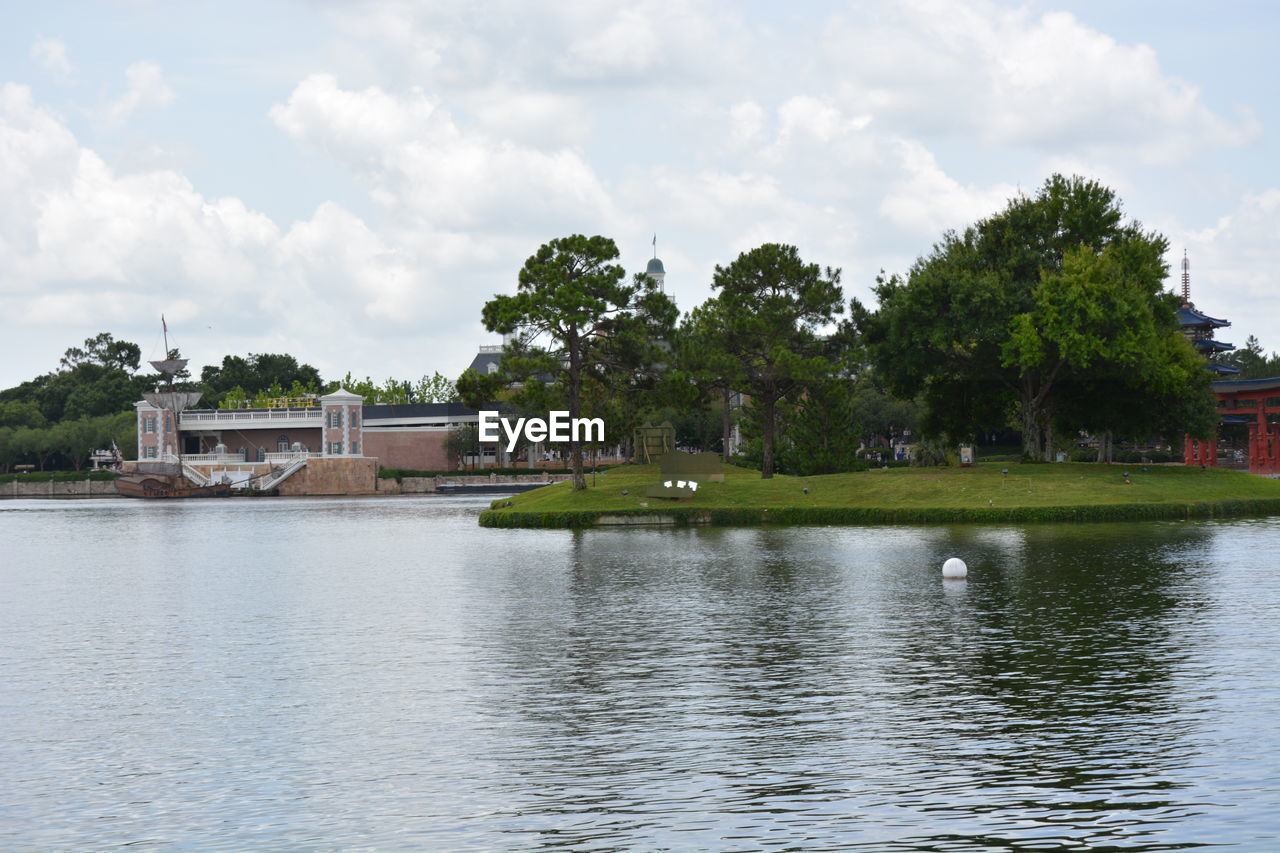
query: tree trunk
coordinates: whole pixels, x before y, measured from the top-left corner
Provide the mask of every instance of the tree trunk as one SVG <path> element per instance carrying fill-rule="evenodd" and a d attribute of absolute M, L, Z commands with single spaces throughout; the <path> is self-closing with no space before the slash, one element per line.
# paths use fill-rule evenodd
<path fill-rule="evenodd" d="M 1033 461 L 1041 458 L 1042 448 L 1042 437 L 1037 410 L 1028 395 L 1024 393 L 1021 405 L 1023 454 L 1025 458 Z"/>
<path fill-rule="evenodd" d="M 578 331 L 574 329 L 569 332 L 567 340 L 569 355 L 569 392 L 570 424 L 576 423 L 581 414 L 581 370 Z M 583 463 L 582 444 L 577 432 L 571 426 L 570 439 L 570 447 L 572 474 L 572 490 L 586 490 L 586 483 Z"/>
<path fill-rule="evenodd" d="M 766 396 L 762 401 L 763 428 L 762 433 L 762 457 L 761 476 L 763 480 L 772 478 L 774 471 L 774 451 L 775 427 L 776 399 L 771 396 Z"/>
<path fill-rule="evenodd" d="M 731 403 L 732 393 L 730 389 L 726 388 L 724 394 L 722 457 L 724 462 L 728 462 L 731 451 L 732 431 L 732 424 Z"/>

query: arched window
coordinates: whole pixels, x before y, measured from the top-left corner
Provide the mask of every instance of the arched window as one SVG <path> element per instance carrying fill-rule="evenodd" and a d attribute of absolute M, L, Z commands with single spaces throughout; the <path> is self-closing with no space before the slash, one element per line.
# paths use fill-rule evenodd
<path fill-rule="evenodd" d="M 283 453 L 289 451 L 289 445 L 290 443 L 287 435 L 280 435 L 277 440 L 277 451 Z"/>

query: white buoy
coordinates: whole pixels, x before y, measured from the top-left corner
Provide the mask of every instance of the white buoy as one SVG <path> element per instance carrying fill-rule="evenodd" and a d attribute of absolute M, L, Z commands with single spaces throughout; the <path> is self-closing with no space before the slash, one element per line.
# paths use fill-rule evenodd
<path fill-rule="evenodd" d="M 967 577 L 967 566 L 964 561 L 959 558 L 953 557 L 947 559 L 942 566 L 942 576 L 945 578 L 952 578 L 957 579 Z"/>

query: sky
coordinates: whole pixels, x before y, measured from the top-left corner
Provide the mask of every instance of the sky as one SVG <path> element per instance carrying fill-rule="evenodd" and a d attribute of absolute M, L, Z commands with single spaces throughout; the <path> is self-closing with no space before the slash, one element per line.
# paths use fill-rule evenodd
<path fill-rule="evenodd" d="M 1274 296 L 1280 261 L 1280 103 L 1275 94 L 1280 7 L 1270 3 L 890 1 L 880 2 L 371 2 L 134 2 L 9 4 L 0 33 L 0 389 L 57 368 L 63 351 L 102 331 L 139 344 L 146 359 L 163 355 L 160 316 L 195 369 L 233 354 L 287 352 L 325 375 L 412 379 L 438 371 L 454 378 L 494 336 L 483 328 L 480 309 L 494 294 L 515 292 L 518 269 L 543 242 L 572 233 L 614 238 L 627 271 L 640 271 L 656 249 L 667 270 L 666 286 L 684 312 L 708 298 L 714 268 L 765 242 L 793 243 L 806 261 L 841 269 L 845 293 L 870 305 L 877 273 L 904 273 L 950 229 L 962 229 L 1059 172 L 1097 179 L 1116 191 L 1128 215 L 1169 239 L 1170 288 L 1176 291 L 1183 252 L 1191 261 L 1193 300 L 1201 311 L 1233 322 L 1218 338 L 1239 344 L 1254 334 L 1268 351 L 1280 349 L 1280 306 Z"/>

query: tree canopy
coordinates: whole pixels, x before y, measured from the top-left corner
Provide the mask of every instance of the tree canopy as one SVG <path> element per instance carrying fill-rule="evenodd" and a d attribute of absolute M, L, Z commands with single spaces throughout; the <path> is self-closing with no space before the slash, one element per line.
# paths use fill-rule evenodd
<path fill-rule="evenodd" d="M 604 423 L 619 438 L 619 418 L 626 417 L 626 409 L 617 401 L 653 379 L 653 365 L 663 357 L 662 340 L 668 339 L 677 314 L 674 306 L 652 279 L 641 273 L 628 283 L 624 269 L 615 262 L 619 253 L 613 240 L 600 236 L 574 235 L 549 241 L 528 258 L 519 273 L 516 295 L 497 295 L 484 306 L 482 315 L 485 328 L 510 337 L 497 373 L 483 375 L 468 369 L 457 382 L 459 392 L 468 405 L 477 406 L 492 400 L 509 387 L 516 386 L 509 394 L 519 405 L 538 409 L 561 401 L 573 418 L 580 418 L 589 400 L 597 410 L 604 408 L 613 416 Z M 570 441 L 574 489 L 585 489 L 581 440 Z"/>
<path fill-rule="evenodd" d="M 949 233 L 912 267 L 906 279 L 882 277 L 874 291 L 880 304 L 874 313 L 859 311 L 859 321 L 881 377 L 897 395 L 907 397 L 923 390 L 926 431 L 962 437 L 1016 418 L 1022 429 L 1025 456 L 1050 459 L 1055 428 L 1124 429 L 1139 432 L 1170 428 L 1164 414 L 1177 408 L 1187 418 L 1183 428 L 1199 432 L 1212 425 L 1212 405 L 1205 366 L 1178 331 L 1175 296 L 1164 291 L 1166 239 L 1125 220 L 1115 193 L 1095 181 L 1053 175 L 1034 196 L 1013 198 L 1004 210 L 958 233 Z M 1084 389 L 1105 389 L 1124 398 L 1124 407 L 1104 405 Z"/>
<path fill-rule="evenodd" d="M 685 325 L 702 337 L 700 360 L 710 372 L 723 371 L 727 382 L 751 397 L 760 414 L 762 445 L 761 470 L 763 479 L 773 477 L 779 402 L 799 393 L 806 384 L 833 376 L 833 363 L 840 359 L 842 336 L 821 334 L 844 311 L 839 270 L 804 263 L 795 246 L 768 243 L 741 254 L 730 265 L 716 267 L 712 285 L 717 294 L 689 317 Z"/>

